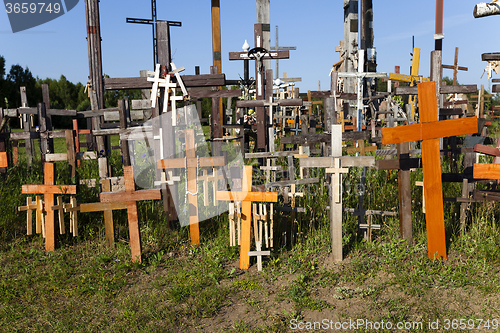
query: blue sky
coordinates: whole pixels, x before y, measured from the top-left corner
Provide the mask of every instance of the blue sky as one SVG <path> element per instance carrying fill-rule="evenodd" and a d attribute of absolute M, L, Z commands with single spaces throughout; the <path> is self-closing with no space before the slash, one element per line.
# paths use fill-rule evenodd
<path fill-rule="evenodd" d="M 343 37 L 343 0 L 313 0 L 308 2 L 292 0 L 271 0 L 271 44 L 274 45 L 274 26 L 279 25 L 279 46 L 297 46 L 297 51 L 290 51 L 290 59 L 280 61 L 280 72 L 287 72 L 288 77 L 302 77 L 302 82 L 296 83 L 301 92 L 318 89 L 318 80 L 323 90 L 329 89 L 329 72 L 332 64 L 340 59 L 335 47 Z M 34 75 L 43 78 L 58 78 L 63 74 L 72 82 L 87 82 L 88 68 L 84 2 L 81 0 L 75 8 L 66 14 L 50 22 L 26 31 L 12 34 L 6 12 L 0 12 L 0 55 L 5 56 L 7 72 L 12 64 L 19 64 L 24 67 L 28 66 Z M 429 75 L 430 52 L 434 49 L 435 0 L 409 1 L 380 1 L 374 0 L 374 41 L 377 52 L 378 72 L 394 72 L 394 66 L 399 65 L 402 73 L 408 74 L 411 61 L 412 36 L 415 36 L 415 46 L 422 48 L 420 72 L 425 75 Z M 150 0 L 125 0 L 119 1 L 101 0 L 100 4 L 103 63 L 103 72 L 111 77 L 138 76 L 141 69 L 153 70 L 151 26 L 126 23 L 126 17 L 149 18 L 151 14 Z M 481 60 L 481 53 L 500 52 L 500 44 L 496 35 L 500 21 L 500 15 L 474 19 L 472 13 L 477 0 L 456 0 L 444 2 L 444 21 L 443 64 L 453 64 L 455 47 L 459 47 L 459 65 L 469 67 L 469 72 L 459 72 L 458 79 L 461 84 L 484 84 L 487 89 L 490 85 L 485 76 L 479 79 L 487 63 Z M 171 27 L 171 35 L 173 59 L 177 67 L 185 66 L 184 74 L 194 74 L 195 66 L 200 66 L 202 75 L 208 73 L 212 62 L 211 25 L 211 9 L 210 0 L 158 1 L 157 5 L 158 19 L 182 22 L 182 27 Z M 240 50 L 246 38 L 253 48 L 253 25 L 256 20 L 256 6 L 254 0 L 221 0 L 222 52 L 222 69 L 228 79 L 236 79 L 243 74 L 243 63 L 239 61 L 228 61 L 228 52 Z M 452 77 L 454 71 L 444 69 L 444 75 Z"/>

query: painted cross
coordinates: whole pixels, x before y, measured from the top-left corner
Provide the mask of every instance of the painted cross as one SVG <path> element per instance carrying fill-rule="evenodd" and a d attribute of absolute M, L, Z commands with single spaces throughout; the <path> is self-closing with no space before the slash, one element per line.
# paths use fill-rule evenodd
<path fill-rule="evenodd" d="M 277 202 L 277 192 L 252 192 L 252 166 L 244 165 L 242 187 L 241 191 L 217 191 L 217 200 L 222 201 L 231 201 L 236 202 L 241 201 L 241 212 L 242 216 L 241 221 L 240 262 L 240 269 L 248 269 L 250 263 L 248 254 L 250 250 L 251 236 L 251 221 L 252 213 L 251 215 L 252 202 Z"/>
<path fill-rule="evenodd" d="M 135 190 L 135 183 L 133 170 L 133 166 L 124 166 L 125 188 L 125 192 L 101 192 L 100 195 L 101 202 L 106 203 L 119 203 L 126 202 L 128 219 L 130 242 L 132 261 L 137 262 L 142 262 L 138 213 L 137 206 L 137 201 L 161 199 L 161 193 L 159 189 Z"/>
<path fill-rule="evenodd" d="M 364 56 L 365 58 L 364 50 L 358 50 L 358 69 L 357 73 L 350 73 L 346 72 L 338 73 L 338 77 L 348 77 L 357 79 L 357 116 L 358 122 L 357 131 L 362 131 L 362 125 L 364 124 L 363 117 L 363 82 L 365 78 L 378 78 L 387 77 L 387 73 L 383 73 L 363 72 Z"/>
<path fill-rule="evenodd" d="M 409 125 L 382 129 L 382 144 L 390 144 L 415 141 L 422 141 L 422 155 L 424 182 L 424 190 L 427 203 L 427 210 L 426 219 L 428 243 L 428 252 L 429 258 L 447 258 L 444 222 L 443 203 L 439 138 L 473 133 L 477 133 L 477 117 L 438 121 L 438 113 L 436 97 L 436 86 L 434 81 L 422 83 L 417 84 L 419 98 L 421 123 Z"/>
<path fill-rule="evenodd" d="M 335 262 L 339 262 L 343 260 L 342 247 L 342 182 L 341 173 L 345 173 L 345 167 L 354 166 L 362 166 L 373 167 L 375 164 L 375 158 L 372 156 L 360 156 L 356 157 L 350 156 L 342 156 L 342 125 L 332 125 L 331 130 L 332 156 L 328 157 L 318 157 L 300 158 L 300 166 L 308 168 L 327 168 L 333 174 L 333 178 L 331 182 L 330 214 L 332 249 L 332 258 Z"/>
<path fill-rule="evenodd" d="M 54 212 L 51 208 L 54 204 L 54 194 L 77 194 L 77 185 L 55 185 L 55 163 L 44 163 L 44 185 L 22 185 L 22 194 L 30 194 L 35 193 L 44 195 L 45 209 L 45 233 L 46 237 L 45 244 L 46 251 L 54 251 L 56 243 L 55 217 Z"/>
<path fill-rule="evenodd" d="M 419 72 L 420 52 L 420 48 L 415 48 L 414 46 L 413 51 L 412 63 L 410 75 L 406 75 L 395 73 L 389 73 L 389 79 L 394 81 L 410 83 L 410 86 L 414 86 L 418 82 L 427 82 L 431 80 L 422 76 L 418 74 Z M 411 110 L 410 123 L 411 125 L 414 121 L 416 101 L 415 99 L 416 95 L 410 95 L 408 103 L 410 104 Z"/>
<path fill-rule="evenodd" d="M 198 201 L 198 186 L 197 182 L 198 178 L 198 168 L 201 168 L 221 166 L 225 165 L 225 157 L 197 157 L 196 155 L 195 138 L 194 129 L 186 129 L 185 134 L 186 158 L 161 159 L 157 161 L 157 169 L 171 169 L 184 168 L 186 173 L 186 196 L 188 197 L 189 209 L 189 215 L 191 239 L 191 245 L 197 245 L 200 243 L 199 234 Z"/>

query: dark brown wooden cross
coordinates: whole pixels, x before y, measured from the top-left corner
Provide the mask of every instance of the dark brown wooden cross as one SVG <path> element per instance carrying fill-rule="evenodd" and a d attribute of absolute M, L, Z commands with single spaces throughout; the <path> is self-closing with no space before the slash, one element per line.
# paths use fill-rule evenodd
<path fill-rule="evenodd" d="M 263 24 L 254 24 L 254 43 L 255 47 L 247 52 L 229 52 L 229 60 L 255 60 L 256 92 L 256 100 L 267 100 L 272 103 L 272 78 L 273 80 L 272 71 L 270 72 L 270 77 L 267 77 L 269 74 L 266 73 L 266 78 L 264 76 L 264 72 L 271 69 L 264 68 L 262 60 L 267 59 L 289 59 L 289 50 L 279 51 L 270 51 L 263 48 Z M 262 149 L 266 149 L 266 119 L 265 108 L 262 106 L 255 106 L 257 115 L 257 148 Z M 267 85 L 271 85 L 271 94 L 266 94 L 264 84 L 265 78 L 268 82 Z"/>
<path fill-rule="evenodd" d="M 468 71 L 468 68 L 466 67 L 458 66 L 458 56 L 459 48 L 457 47 L 456 46 L 455 51 L 454 65 L 442 65 L 442 68 L 449 69 L 453 69 L 454 73 L 453 74 L 453 85 L 457 85 L 457 78 L 458 70 L 467 71 Z"/>
<path fill-rule="evenodd" d="M 409 125 L 382 129 L 382 144 L 391 144 L 415 141 L 422 141 L 422 153 L 424 184 L 424 189 L 426 200 L 426 218 L 429 258 L 447 258 L 444 220 L 443 203 L 439 138 L 473 133 L 477 132 L 477 117 L 438 121 L 438 113 L 435 82 L 431 81 L 417 84 L 420 107 L 420 115 L 421 123 Z"/>
<path fill-rule="evenodd" d="M 55 163 L 44 163 L 44 185 L 22 185 L 22 194 L 44 194 L 45 226 L 45 247 L 47 251 L 52 251 L 55 249 L 56 241 L 55 214 L 51 207 L 55 204 L 54 195 L 57 194 L 77 194 L 77 185 L 56 185 L 55 182 L 56 177 L 55 174 Z"/>
<path fill-rule="evenodd" d="M 132 261 L 136 262 L 140 262 L 142 261 L 139 223 L 137 205 L 137 201 L 148 200 L 154 200 L 161 199 L 161 193 L 159 189 L 135 190 L 135 183 L 133 170 L 133 166 L 124 166 L 125 188 L 125 192 L 101 192 L 100 195 L 101 202 L 106 203 L 119 203 L 126 202 L 128 219 L 130 242 Z"/>
<path fill-rule="evenodd" d="M 198 173 L 197 175 L 198 168 L 216 167 L 225 166 L 225 157 L 197 157 L 196 155 L 195 134 L 194 129 L 185 129 L 185 136 L 186 158 L 161 159 L 157 161 L 157 169 L 175 169 L 184 168 L 186 172 L 187 192 L 189 208 L 188 210 L 189 214 L 190 232 L 192 245 L 197 245 L 200 243 L 199 234 L 198 201 Z"/>

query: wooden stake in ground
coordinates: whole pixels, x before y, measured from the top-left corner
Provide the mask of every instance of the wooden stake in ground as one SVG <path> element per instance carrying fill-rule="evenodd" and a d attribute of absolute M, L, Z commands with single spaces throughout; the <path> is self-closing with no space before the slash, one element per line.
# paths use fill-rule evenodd
<path fill-rule="evenodd" d="M 217 191 L 217 200 L 224 201 L 242 202 L 241 210 L 242 214 L 241 221 L 241 226 L 240 269 L 249 269 L 249 255 L 251 239 L 251 220 L 252 216 L 251 211 L 251 206 L 252 202 L 277 202 L 277 192 L 252 192 L 252 166 L 245 165 L 243 172 L 242 190 L 237 192 L 235 191 Z"/>
<path fill-rule="evenodd" d="M 55 181 L 56 177 L 55 172 L 55 163 L 44 163 L 44 185 L 22 185 L 22 194 L 31 194 L 35 193 L 44 195 L 45 209 L 45 234 L 46 236 L 45 247 L 47 251 L 51 251 L 55 250 L 56 238 L 55 217 L 54 212 L 51 208 L 54 206 L 54 194 L 77 194 L 77 185 L 55 185 Z"/>
<path fill-rule="evenodd" d="M 447 258 L 444 220 L 441 169 L 439 138 L 465 134 L 476 133 L 478 129 L 477 117 L 438 121 L 438 112 L 436 98 L 436 90 L 435 81 L 418 83 L 418 91 L 420 107 L 420 118 L 423 123 L 382 129 L 382 144 L 390 144 L 415 141 L 422 141 L 422 155 L 424 182 L 424 187 L 427 209 L 426 219 L 428 243 L 428 252 L 429 258 Z"/>
<path fill-rule="evenodd" d="M 190 229 L 191 237 L 191 245 L 197 245 L 200 243 L 199 236 L 198 200 L 198 186 L 197 184 L 198 168 L 214 167 L 219 166 L 224 166 L 225 162 L 225 157 L 197 157 L 196 154 L 194 129 L 185 129 L 186 158 L 166 159 L 161 159 L 157 161 L 157 168 L 162 169 L 167 169 L 184 168 L 186 171 L 186 178 L 187 186 L 186 195 L 188 196 Z"/>
<path fill-rule="evenodd" d="M 106 203 L 117 203 L 126 202 L 127 207 L 130 241 L 132 261 L 136 262 L 141 262 L 141 251 L 140 236 L 138 215 L 137 206 L 137 201 L 148 200 L 154 200 L 161 199 L 161 193 L 159 189 L 140 190 L 136 191 L 132 165 L 124 167 L 125 187 L 125 192 L 101 192 L 100 195 L 101 202 Z"/>

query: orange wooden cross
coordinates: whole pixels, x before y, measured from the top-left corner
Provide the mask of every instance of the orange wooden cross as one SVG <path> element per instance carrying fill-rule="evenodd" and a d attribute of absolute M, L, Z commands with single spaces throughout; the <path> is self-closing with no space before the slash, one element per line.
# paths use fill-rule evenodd
<path fill-rule="evenodd" d="M 22 194 L 44 194 L 45 226 L 45 247 L 47 251 L 53 251 L 55 248 L 55 237 L 56 233 L 55 226 L 55 215 L 52 207 L 55 203 L 54 194 L 77 194 L 77 185 L 55 185 L 55 163 L 44 163 L 44 185 L 22 185 Z"/>
<path fill-rule="evenodd" d="M 161 199 L 161 193 L 159 189 L 135 190 L 135 184 L 133 170 L 133 166 L 124 166 L 125 190 L 124 192 L 101 192 L 100 195 L 101 202 L 106 203 L 119 203 L 126 202 L 128 217 L 129 232 L 131 249 L 132 261 L 136 261 L 141 262 L 141 250 L 139 224 L 137 206 L 137 201 Z"/>
<path fill-rule="evenodd" d="M 4 167 L 8 167 L 8 161 L 7 152 L 0 152 L 0 168 Z"/>
<path fill-rule="evenodd" d="M 426 221 L 429 258 L 447 258 L 444 219 L 439 138 L 475 133 L 478 131 L 477 118 L 473 117 L 438 121 L 438 114 L 435 82 L 418 83 L 419 106 L 421 123 L 409 125 L 382 129 L 382 144 L 390 144 L 415 141 L 421 141 L 424 184 L 424 191 L 426 199 Z"/>
<path fill-rule="evenodd" d="M 167 169 L 182 168 L 187 169 L 186 179 L 187 183 L 187 191 L 189 207 L 189 212 L 191 243 L 193 245 L 197 245 L 200 243 L 199 234 L 198 200 L 197 188 L 198 167 L 207 167 L 224 166 L 225 162 L 225 157 L 196 157 L 196 153 L 194 129 L 185 129 L 185 138 L 186 156 L 185 158 L 163 159 L 157 161 L 157 169 Z"/>
<path fill-rule="evenodd" d="M 241 191 L 217 191 L 217 200 L 222 201 L 242 202 L 241 226 L 240 257 L 240 269 L 249 269 L 249 257 L 251 238 L 251 220 L 252 216 L 251 211 L 251 206 L 252 202 L 277 202 L 277 192 L 252 192 L 252 166 L 244 165 L 242 187 Z"/>

